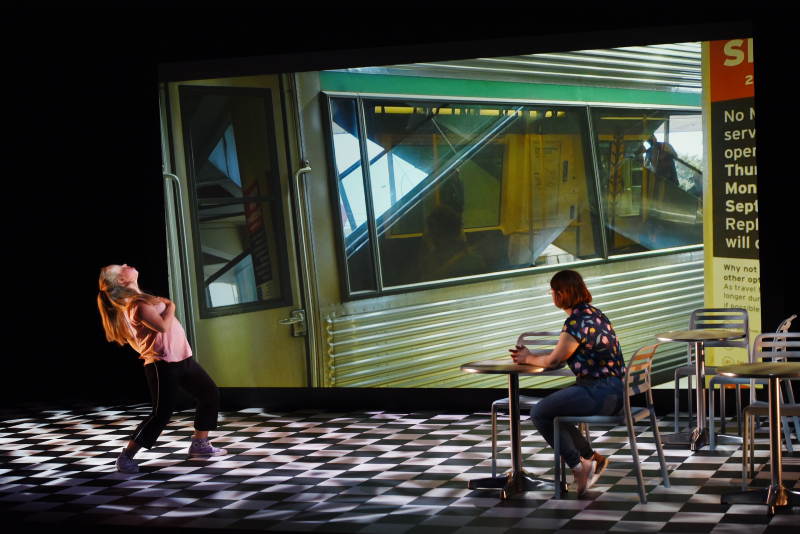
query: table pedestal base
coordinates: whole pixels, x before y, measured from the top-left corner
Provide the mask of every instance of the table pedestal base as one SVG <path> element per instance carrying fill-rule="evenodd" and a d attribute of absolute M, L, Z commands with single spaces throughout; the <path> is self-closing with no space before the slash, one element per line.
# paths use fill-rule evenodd
<path fill-rule="evenodd" d="M 695 451 L 705 445 L 709 445 L 708 429 L 694 428 L 692 431 L 665 435 L 660 436 L 662 443 L 685 444 L 691 444 L 691 450 Z"/>
<path fill-rule="evenodd" d="M 505 499 L 510 498 L 518 492 L 527 491 L 555 491 L 555 482 L 548 480 L 533 477 L 523 470 L 516 473 L 510 472 L 500 476 L 483 478 L 470 480 L 467 485 L 469 489 L 500 489 L 501 493 L 501 498 Z M 562 484 L 562 491 L 566 493 L 567 489 L 566 484 Z"/>
<path fill-rule="evenodd" d="M 716 444 L 726 445 L 730 444 L 735 445 L 742 445 L 744 439 L 740 436 L 735 436 L 724 434 L 716 434 L 714 439 L 715 439 Z"/>
<path fill-rule="evenodd" d="M 769 513 L 774 513 L 774 507 L 779 506 L 800 506 L 800 491 L 789 489 L 782 484 L 774 484 L 762 489 L 723 494 L 721 497 L 721 504 L 765 504 L 770 507 Z"/>

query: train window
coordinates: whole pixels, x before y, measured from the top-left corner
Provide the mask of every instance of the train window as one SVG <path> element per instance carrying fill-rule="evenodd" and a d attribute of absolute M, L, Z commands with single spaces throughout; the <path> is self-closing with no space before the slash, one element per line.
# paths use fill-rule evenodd
<path fill-rule="evenodd" d="M 362 163 L 360 136 L 356 108 L 356 102 L 352 99 L 332 99 L 330 103 L 333 149 L 337 178 L 339 207 L 346 252 L 347 287 L 351 294 L 375 289 L 375 280 L 370 237 L 367 225 L 367 204 Z M 377 147 L 372 144 L 367 146 L 371 158 L 375 153 Z"/>
<path fill-rule="evenodd" d="M 554 107 L 376 99 L 332 98 L 331 103 L 331 129 L 344 242 L 348 270 L 355 254 L 355 244 L 364 243 L 361 249 L 379 259 L 380 286 L 386 289 L 595 258 L 603 256 L 585 107 Z M 350 192 L 341 168 L 354 166 L 355 157 L 336 136 L 349 131 L 348 143 L 359 141 L 362 173 L 369 189 Z M 366 221 L 347 214 L 345 198 L 367 201 Z M 361 114 L 362 136 L 357 135 L 357 121 L 344 116 L 345 101 L 348 109 Z M 368 243 L 373 234 L 378 243 Z"/>
<path fill-rule="evenodd" d="M 656 110 L 593 109 L 592 114 L 601 178 L 601 194 L 606 221 L 606 231 L 609 254 L 614 255 L 702 244 L 702 123 L 700 113 Z"/>
<path fill-rule="evenodd" d="M 285 305 L 286 296 L 285 251 L 282 210 L 270 92 L 266 90 L 249 90 L 182 86 L 180 96 L 193 215 L 196 268 L 201 306 L 201 316 L 208 317 Z"/>

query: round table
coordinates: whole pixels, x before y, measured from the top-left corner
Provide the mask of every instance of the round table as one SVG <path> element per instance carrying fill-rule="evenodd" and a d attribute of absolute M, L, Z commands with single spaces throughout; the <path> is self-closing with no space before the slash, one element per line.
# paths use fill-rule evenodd
<path fill-rule="evenodd" d="M 800 378 L 800 363 L 780 362 L 758 362 L 741 364 L 729 365 L 717 368 L 717 374 L 722 376 L 759 379 L 767 379 L 769 386 L 770 463 L 771 482 L 768 488 L 723 494 L 720 502 L 724 504 L 735 503 L 765 504 L 771 507 L 770 512 L 774 511 L 774 506 L 800 506 L 800 491 L 788 489 L 782 484 L 782 466 L 780 402 L 779 379 Z"/>
<path fill-rule="evenodd" d="M 697 410 L 697 427 L 688 432 L 664 435 L 662 437 L 662 443 L 688 443 L 693 451 L 709 443 L 707 424 L 707 412 L 705 398 L 705 366 L 704 343 L 710 341 L 730 341 L 745 338 L 745 332 L 716 329 L 702 329 L 700 330 L 676 331 L 657 334 L 654 339 L 665 342 L 679 342 L 694 343 L 695 347 L 696 380 L 697 384 L 696 392 Z M 719 436 L 719 443 L 726 443 L 729 436 Z M 740 442 L 734 440 L 735 444 Z"/>
<path fill-rule="evenodd" d="M 512 470 L 504 475 L 470 480 L 468 484 L 468 489 L 500 489 L 502 499 L 509 498 L 518 492 L 534 490 L 555 491 L 555 481 L 533 477 L 522 469 L 521 462 L 521 450 L 519 408 L 519 385 L 518 376 L 523 375 L 537 375 L 564 374 L 563 367 L 556 369 L 551 369 L 530 365 L 507 363 L 491 360 L 465 364 L 461 366 L 461 370 L 469 373 L 490 374 L 508 374 L 509 410 L 511 445 L 511 454 Z M 567 491 L 566 485 L 562 485 L 562 491 Z"/>

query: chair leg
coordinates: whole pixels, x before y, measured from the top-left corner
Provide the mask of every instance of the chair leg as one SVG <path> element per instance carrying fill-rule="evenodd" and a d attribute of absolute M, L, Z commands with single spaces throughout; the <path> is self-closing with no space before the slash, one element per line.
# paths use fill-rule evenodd
<path fill-rule="evenodd" d="M 674 392 L 674 421 L 675 433 L 679 433 L 679 378 L 677 369 L 675 373 Z"/>
<path fill-rule="evenodd" d="M 559 437 L 560 431 L 560 418 L 556 417 L 554 420 L 554 441 L 553 445 L 554 455 L 555 472 L 554 474 L 555 488 L 554 499 L 561 499 L 561 485 L 560 481 L 563 477 L 562 472 L 562 464 L 560 452 L 560 441 Z"/>
<path fill-rule="evenodd" d="M 692 385 L 692 375 L 687 375 L 688 389 L 687 388 L 688 395 L 688 407 L 689 429 L 694 428 L 693 418 L 692 395 L 693 388 Z"/>
<path fill-rule="evenodd" d="M 787 452 L 792 453 L 793 451 L 793 447 L 791 437 L 791 430 L 789 426 L 788 417 L 782 416 L 781 418 L 784 434 L 786 440 Z"/>
<path fill-rule="evenodd" d="M 668 471 L 658 428 L 656 414 L 653 406 L 651 404 L 648 408 L 650 413 L 650 419 L 660 464 L 662 472 L 662 478 L 664 487 L 669 488 L 670 484 L 668 476 Z"/>
<path fill-rule="evenodd" d="M 492 451 L 491 455 L 492 463 L 492 477 L 496 477 L 497 441 L 497 409 L 493 404 L 492 409 L 491 421 L 492 425 Z"/>
<path fill-rule="evenodd" d="M 628 431 L 632 455 L 638 483 L 640 500 L 642 504 L 647 504 L 641 468 L 632 421 L 630 414 L 626 414 L 626 426 Z"/>
<path fill-rule="evenodd" d="M 755 478 L 754 459 L 754 438 L 755 428 L 754 426 L 756 417 L 750 417 L 748 423 L 749 427 L 750 441 L 750 468 L 751 478 Z"/>
<path fill-rule="evenodd" d="M 709 445 L 709 449 L 713 452 L 715 449 L 715 437 L 716 433 L 715 422 L 716 424 L 715 415 L 714 396 L 713 394 L 714 390 L 713 386 L 708 389 L 708 399 L 709 403 L 708 414 L 708 423 Z M 724 415 L 723 420 L 724 422 Z"/>
<path fill-rule="evenodd" d="M 720 434 L 725 434 L 727 425 L 726 416 L 726 404 L 725 385 L 721 383 L 720 388 L 720 399 L 719 403 L 720 407 Z M 709 396 L 711 397 L 713 393 L 710 389 Z"/>
<path fill-rule="evenodd" d="M 736 405 L 737 423 L 738 431 L 737 435 L 741 437 L 743 429 L 742 418 L 741 388 L 741 387 L 738 383 L 736 386 Z"/>
<path fill-rule="evenodd" d="M 784 434 L 786 440 L 787 452 L 792 453 L 793 451 L 793 447 L 791 437 L 791 430 L 789 424 L 789 418 L 783 415 L 781 418 Z M 781 382 L 785 385 L 786 393 L 788 397 L 788 401 L 784 400 L 784 392 L 780 390 L 780 382 L 779 385 L 779 393 L 781 397 L 780 401 L 783 405 L 787 402 L 793 402 L 793 396 L 791 393 L 791 387 L 789 381 L 787 380 Z"/>
<path fill-rule="evenodd" d="M 791 380 L 784 381 L 787 393 L 787 402 L 791 404 L 795 404 L 795 399 L 792 388 Z M 796 439 L 800 440 L 800 417 L 796 416 L 793 416 L 793 420 L 795 429 L 795 433 Z"/>
<path fill-rule="evenodd" d="M 742 452 L 742 491 L 747 491 L 747 457 L 748 453 L 749 423 L 749 418 L 746 414 L 744 419 L 746 419 L 744 427 L 743 443 Z"/>

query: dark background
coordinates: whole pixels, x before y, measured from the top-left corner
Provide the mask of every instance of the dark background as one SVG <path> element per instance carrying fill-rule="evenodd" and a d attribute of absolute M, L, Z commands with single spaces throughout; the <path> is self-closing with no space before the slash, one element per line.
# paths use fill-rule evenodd
<path fill-rule="evenodd" d="M 563 13 L 548 16 L 538 12 L 517 16 L 506 12 L 498 19 L 420 13 L 416 16 L 393 14 L 355 21 L 322 14 L 244 15 L 229 20 L 215 16 L 198 20 L 160 15 L 157 21 L 132 13 L 88 19 L 73 15 L 42 21 L 8 21 L 30 31 L 11 48 L 4 78 L 7 91 L 5 120 L 15 139 L 6 145 L 5 208 L 5 281 L 13 297 L 6 313 L 2 396 L 0 408 L 31 401 L 66 402 L 77 399 L 103 404 L 150 400 L 141 364 L 133 350 L 106 343 L 95 301 L 99 268 L 110 263 L 128 263 L 140 270 L 140 286 L 158 295 L 168 295 L 162 180 L 159 171 L 160 145 L 155 86 L 162 80 L 362 66 L 687 41 L 758 37 L 759 137 L 761 175 L 770 178 L 759 184 L 760 204 L 763 328 L 769 332 L 796 308 L 796 269 L 787 250 L 797 247 L 797 231 L 792 212 L 797 204 L 794 124 L 783 120 L 795 96 L 787 91 L 786 71 L 768 58 L 788 56 L 768 15 L 744 20 L 662 13 L 657 16 L 636 15 L 620 21 L 619 14 L 588 13 L 581 18 Z M 169 64 L 204 60 L 205 64 Z"/>

